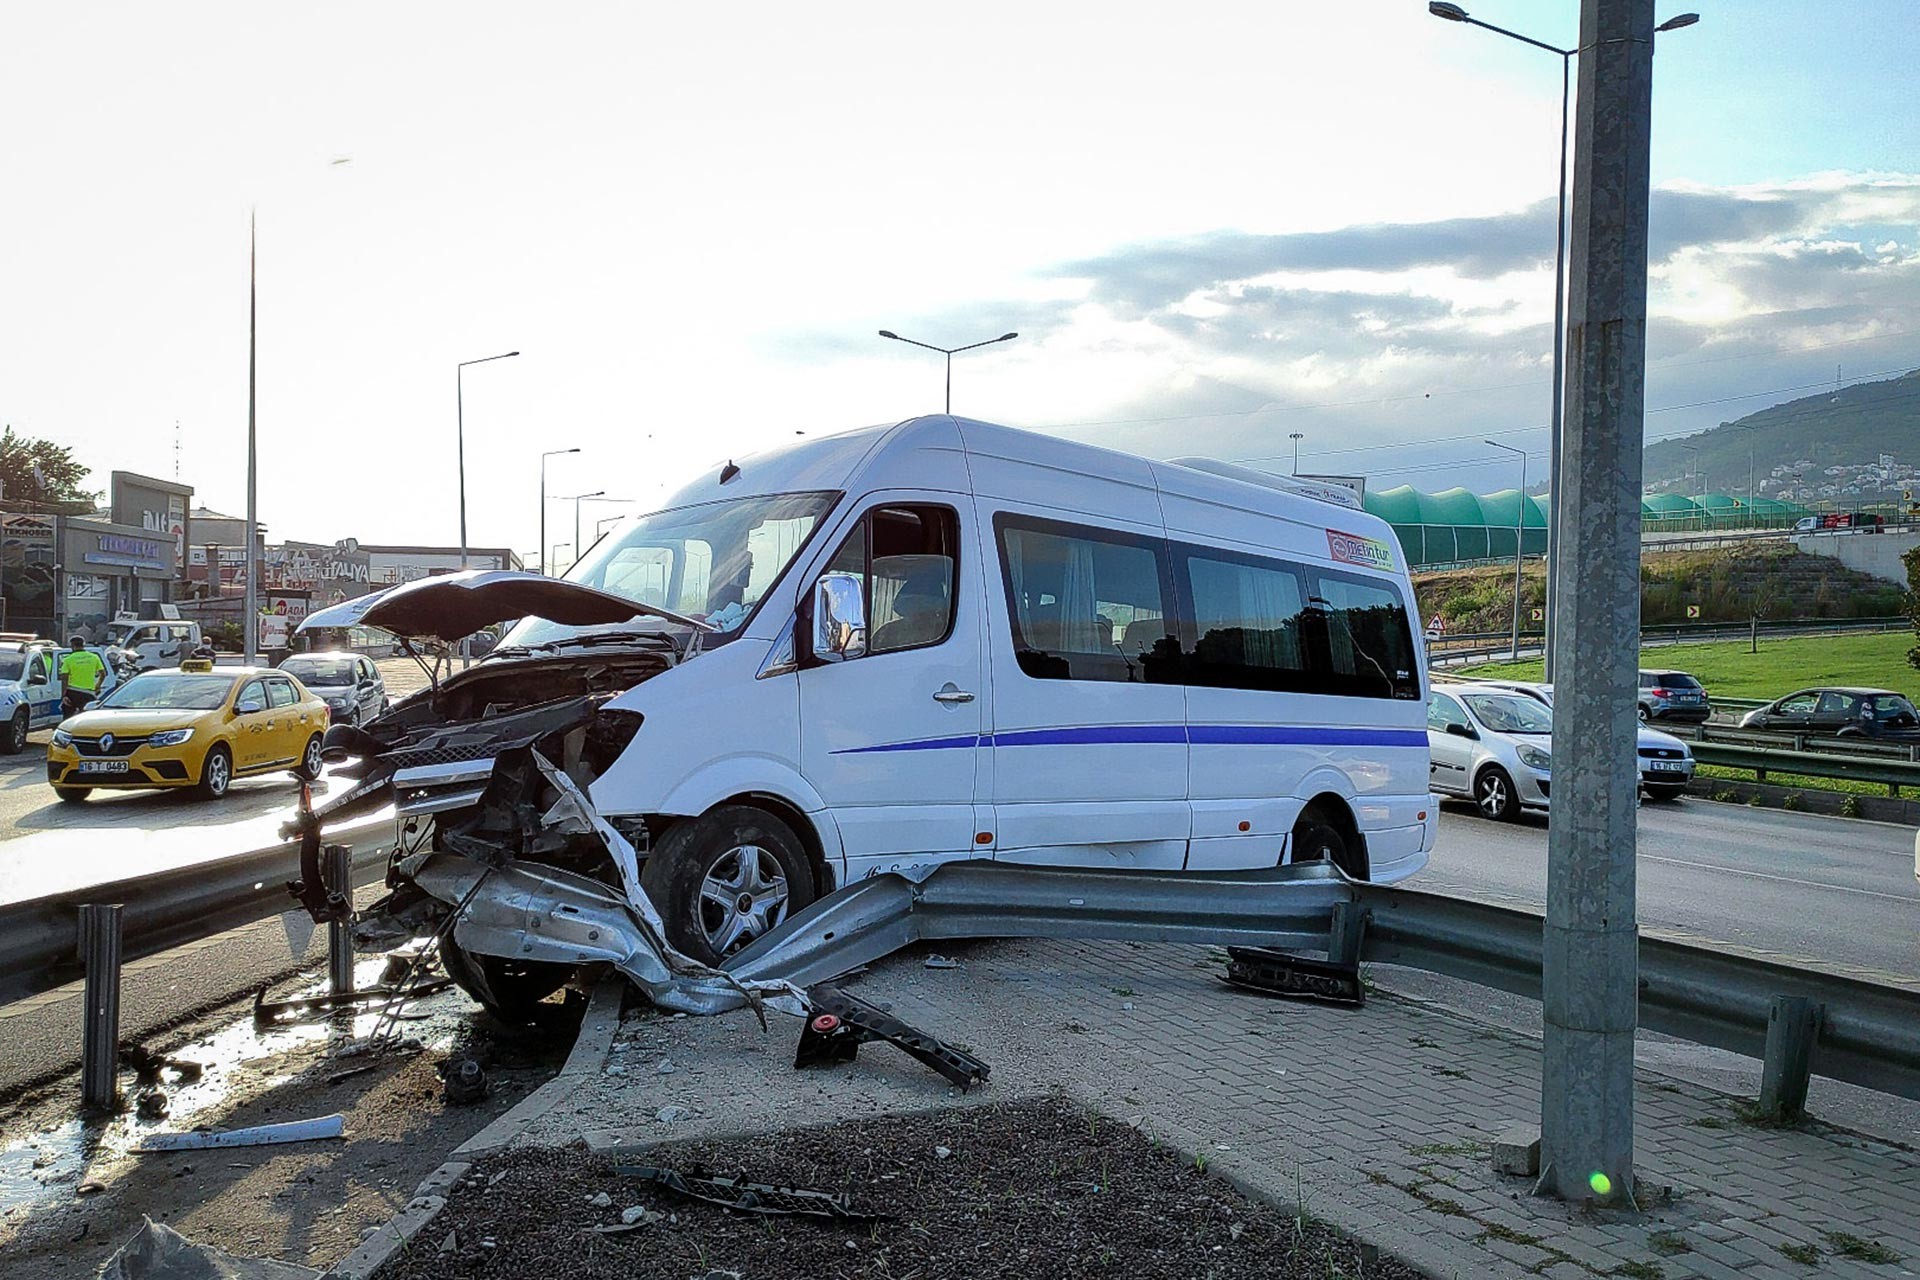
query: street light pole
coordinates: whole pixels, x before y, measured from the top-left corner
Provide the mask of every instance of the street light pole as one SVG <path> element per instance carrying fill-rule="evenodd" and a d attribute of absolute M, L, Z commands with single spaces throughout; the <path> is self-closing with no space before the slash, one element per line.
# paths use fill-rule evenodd
<path fill-rule="evenodd" d="M 1563 432 L 1566 269 L 1569 136 L 1572 98 L 1571 61 L 1585 46 L 1565 49 L 1471 17 L 1460 5 L 1439 0 L 1430 0 L 1428 11 L 1437 18 L 1482 28 L 1562 57 L 1561 132 L 1557 212 L 1554 323 L 1550 417 L 1549 484 L 1547 538 L 1547 589 L 1543 643 L 1544 681 L 1551 683 L 1555 677 L 1555 651 L 1552 600 L 1557 545 L 1563 526 L 1561 492 Z M 1699 22 L 1699 14 L 1683 13 L 1655 28 L 1656 33 L 1678 29 Z"/>
<path fill-rule="evenodd" d="M 903 337 L 889 330 L 879 330 L 878 335 L 884 338 L 899 341 L 944 354 L 946 366 L 945 412 L 951 415 L 951 381 L 952 355 L 990 345 L 1015 339 L 1019 336 L 1017 332 L 1009 332 L 998 337 L 950 349 Z"/>
<path fill-rule="evenodd" d="M 546 451 L 542 453 L 540 459 L 540 513 L 539 518 L 540 538 L 539 545 L 542 551 L 541 572 L 543 576 L 551 576 L 551 567 L 547 557 L 546 531 L 547 503 L 545 482 L 546 476 L 546 461 L 548 457 L 581 452 L 578 447 Z"/>
<path fill-rule="evenodd" d="M 243 612 L 243 661 L 251 665 L 257 657 L 259 614 L 256 553 L 257 525 L 256 350 L 257 346 L 257 222 L 255 212 L 250 209 L 249 230 L 249 361 L 247 427 L 247 480 Z"/>
<path fill-rule="evenodd" d="M 1510 659 L 1515 662 L 1519 661 L 1520 622 L 1524 520 L 1524 512 L 1526 501 L 1526 469 L 1527 455 L 1524 449 L 1489 439 L 1484 442 L 1491 446 L 1517 454 L 1520 461 L 1520 483 L 1516 504 L 1515 535 L 1516 539 L 1514 595 Z"/>
<path fill-rule="evenodd" d="M 574 504 L 574 542 L 572 547 L 574 562 L 578 562 L 582 554 L 580 509 L 583 501 L 604 496 L 605 490 L 562 497 L 561 500 L 571 500 Z"/>
<path fill-rule="evenodd" d="M 1651 102 L 1655 0 L 1582 0 L 1577 140 L 1573 168 L 1565 474 L 1555 479 L 1567 513 L 1557 566 L 1556 631 L 1566 640 L 1554 705 L 1553 800 L 1542 951 L 1541 1191 L 1578 1204 L 1634 1205 L 1634 1056 L 1638 1006 L 1636 690 L 1640 626 L 1641 484 L 1644 438 Z"/>
<path fill-rule="evenodd" d="M 475 364 L 519 356 L 520 352 L 516 350 L 501 354 L 457 363 L 456 370 L 457 456 L 458 464 L 460 569 L 465 571 L 469 566 L 466 509 L 466 495 L 464 461 L 463 380 L 464 367 Z"/>
<path fill-rule="evenodd" d="M 1692 496 L 1695 489 L 1694 476 L 1699 448 L 1692 446 L 1681 446 L 1683 450 L 1690 454 L 1686 475 L 1686 486 L 1688 496 Z"/>
<path fill-rule="evenodd" d="M 1298 476 L 1299 443 L 1303 437 L 1303 433 L 1297 431 L 1289 434 L 1289 437 L 1293 443 L 1293 459 L 1292 474 Z"/>

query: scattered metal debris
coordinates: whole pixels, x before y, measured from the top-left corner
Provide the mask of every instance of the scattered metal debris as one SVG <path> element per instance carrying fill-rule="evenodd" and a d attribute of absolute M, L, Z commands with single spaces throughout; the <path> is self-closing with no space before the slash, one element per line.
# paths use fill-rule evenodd
<path fill-rule="evenodd" d="M 316 1280 L 324 1274 L 311 1268 L 271 1259 L 237 1257 L 215 1247 L 194 1243 L 167 1226 L 145 1218 L 139 1231 L 108 1260 L 98 1275 L 100 1280 L 241 1280 Z"/>
<path fill-rule="evenodd" d="M 615 1165 L 615 1174 L 649 1181 L 687 1197 L 741 1211 L 765 1215 L 805 1215 L 855 1222 L 892 1221 L 893 1215 L 853 1210 L 848 1196 L 811 1189 L 782 1187 L 746 1181 L 743 1177 L 712 1176 L 696 1169 L 686 1174 L 650 1165 Z"/>
<path fill-rule="evenodd" d="M 449 1060 L 442 1068 L 447 1102 L 456 1105 L 467 1105 L 481 1101 L 487 1096 L 489 1084 L 484 1067 L 478 1058 L 468 1055 Z"/>
<path fill-rule="evenodd" d="M 1273 948 L 1232 946 L 1228 948 L 1229 962 L 1224 979 L 1231 984 L 1279 995 L 1354 1006 L 1365 1005 L 1365 992 L 1356 966 L 1303 956 Z"/>
<path fill-rule="evenodd" d="M 378 1003 L 380 1008 L 368 1012 L 391 1013 L 407 1002 L 452 986 L 452 978 L 437 978 L 422 981 L 410 987 L 376 986 L 341 994 L 325 993 L 282 1001 L 267 1001 L 265 986 L 255 992 L 253 1016 L 255 1025 L 262 1028 L 318 1019 L 362 1005 Z"/>
<path fill-rule="evenodd" d="M 330 1085 L 337 1084 L 347 1079 L 374 1071 L 382 1064 L 375 1062 L 371 1062 L 327 1074 L 325 1078 L 326 1083 Z"/>
<path fill-rule="evenodd" d="M 337 1113 L 329 1116 L 222 1131 L 199 1131 L 149 1134 L 131 1149 L 144 1152 L 164 1152 L 279 1144 L 344 1137 L 344 1117 Z"/>
<path fill-rule="evenodd" d="M 137 1094 L 135 1101 L 135 1113 L 142 1119 L 154 1120 L 163 1118 L 169 1113 L 170 1101 L 166 1093 L 157 1088 L 148 1088 Z"/>
<path fill-rule="evenodd" d="M 860 1043 L 882 1039 L 899 1047 L 963 1090 L 986 1080 L 990 1072 L 988 1065 L 967 1053 L 915 1029 L 904 1022 L 830 984 L 817 984 L 805 993 L 810 1011 L 804 1023 L 795 1058 L 795 1068 L 854 1061 Z"/>
<path fill-rule="evenodd" d="M 923 963 L 923 968 L 936 970 L 957 969 L 961 967 L 959 961 L 934 953 L 927 956 Z"/>

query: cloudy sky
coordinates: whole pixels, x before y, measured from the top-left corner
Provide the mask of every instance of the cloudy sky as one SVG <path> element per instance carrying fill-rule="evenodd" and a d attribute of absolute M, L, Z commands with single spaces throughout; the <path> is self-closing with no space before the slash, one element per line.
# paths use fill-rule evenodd
<path fill-rule="evenodd" d="M 1427 15 L 1422 0 L 1257 3 L 730 6 L 434 4 L 14 6 L 0 56 L 0 421 L 72 444 L 93 467 L 173 475 L 177 420 L 180 474 L 216 509 L 243 509 L 248 207 L 259 208 L 261 511 L 276 538 L 454 541 L 454 363 L 515 348 L 525 355 L 467 372 L 468 481 L 473 544 L 537 545 L 539 451 L 579 446 L 551 464 L 551 491 L 646 501 L 710 462 L 808 434 L 939 409 L 939 357 L 875 337 L 880 327 L 950 346 L 1017 328 L 1020 339 L 957 360 L 955 411 L 1164 456 L 1201 452 L 1285 469 L 1298 430 L 1302 470 L 1367 474 L 1371 485 L 1502 487 L 1515 470 L 1482 436 L 1545 452 L 1560 66 L 1553 55 Z M 1694 430 L 1824 385 L 1920 366 L 1920 124 L 1908 83 L 1920 46 L 1910 0 L 1695 0 L 1702 23 L 1660 38 L 1656 75 L 1649 436 Z M 1577 34 L 1574 0 L 1478 0 L 1475 15 L 1565 45 Z M 554 504 L 549 542 L 571 542 L 572 504 Z"/>

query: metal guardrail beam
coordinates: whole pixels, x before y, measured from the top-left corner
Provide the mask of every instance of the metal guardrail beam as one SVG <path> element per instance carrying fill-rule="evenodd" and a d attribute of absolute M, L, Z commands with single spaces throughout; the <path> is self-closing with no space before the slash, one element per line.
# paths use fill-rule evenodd
<path fill-rule="evenodd" d="M 1768 771 L 1901 787 L 1920 787 L 1920 764 L 1909 760 L 1846 755 L 1825 751 L 1801 751 L 1709 741 L 1692 745 L 1693 756 L 1699 764 L 1755 771 L 1758 780 Z"/>
<path fill-rule="evenodd" d="M 1639 943 L 1640 1026 L 1657 1032 L 1761 1059 L 1766 1053 L 1770 1013 L 1777 997 L 1801 998 L 1824 1008 L 1812 1061 L 1814 1073 L 1883 1092 L 1920 1100 L 1920 993 L 1644 936 Z M 1370 913 L 1362 947 L 1362 960 L 1418 968 L 1535 999 L 1541 996 L 1542 917 L 1527 912 L 1397 888 L 1361 886 L 1357 894 Z"/>
<path fill-rule="evenodd" d="M 122 904 L 120 960 L 126 963 L 296 909 L 285 883 L 300 876 L 299 849 L 294 842 L 284 842 L 226 858 L 103 884 L 0 907 L 0 1005 L 62 986 L 84 977 L 78 909 L 88 904 Z M 386 861 L 384 844 L 361 827 L 352 860 L 355 887 L 382 880 Z"/>

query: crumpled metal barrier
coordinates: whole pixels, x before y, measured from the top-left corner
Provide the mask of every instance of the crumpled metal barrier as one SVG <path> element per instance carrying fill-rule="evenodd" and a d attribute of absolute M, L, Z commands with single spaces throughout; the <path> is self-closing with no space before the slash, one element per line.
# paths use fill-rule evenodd
<path fill-rule="evenodd" d="M 608 962 L 662 1009 L 714 1015 L 764 1000 L 789 1013 L 805 1014 L 803 988 L 870 963 L 916 941 L 965 938 L 1030 937 L 1206 943 L 1249 943 L 1298 948 L 1324 948 L 1334 904 L 1352 898 L 1353 883 L 1322 864 L 1228 873 L 1026 867 L 972 860 L 941 865 L 917 882 L 897 874 L 878 875 L 823 898 L 713 970 L 672 950 L 643 893 L 645 920 L 612 888 L 587 876 L 525 862 L 490 870 L 463 858 L 436 854 L 413 873 L 419 887 L 445 901 L 469 901 L 453 933 L 462 949 L 495 956 L 567 965 Z"/>

